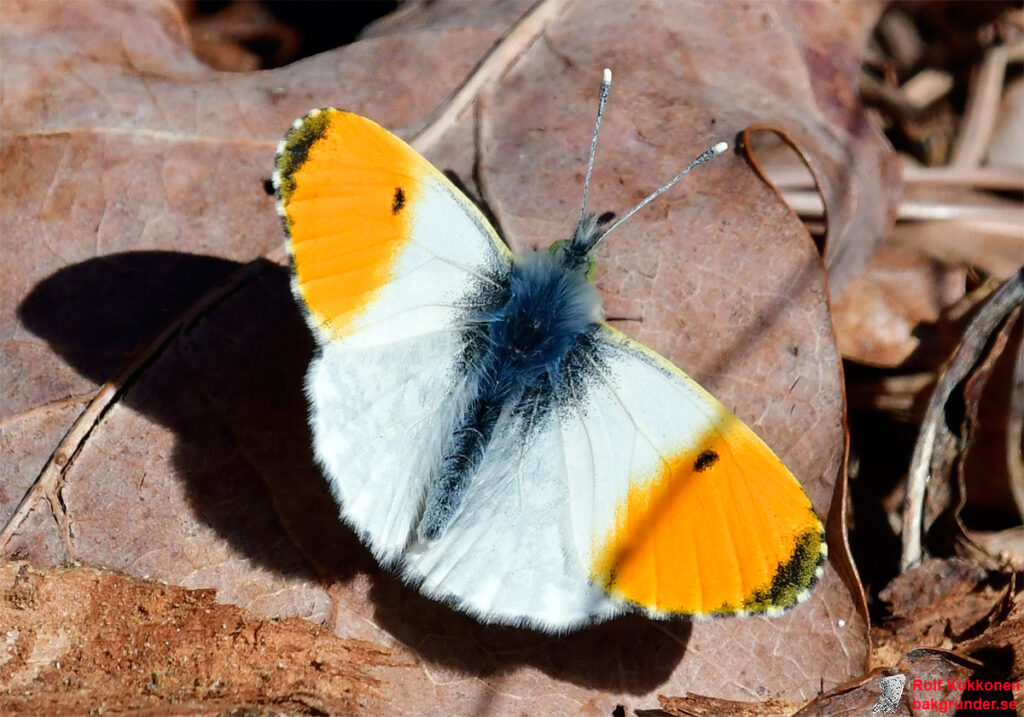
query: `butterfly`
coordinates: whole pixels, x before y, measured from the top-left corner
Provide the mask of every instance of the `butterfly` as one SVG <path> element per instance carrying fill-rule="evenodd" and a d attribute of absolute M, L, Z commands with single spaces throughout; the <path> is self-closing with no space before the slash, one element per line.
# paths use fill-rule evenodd
<path fill-rule="evenodd" d="M 590 282 L 593 250 L 611 230 L 700 164 L 725 151 L 725 142 L 714 146 L 610 227 L 585 210 L 597 136 L 612 77 L 605 69 L 579 220 L 573 235 L 544 250 L 514 256 L 476 206 L 430 163 L 397 137 L 365 117 L 335 109 L 317 109 L 297 120 L 279 145 L 273 179 L 292 267 L 292 287 L 318 345 L 306 378 L 314 453 L 347 522 L 378 559 L 427 596 L 446 602 L 480 620 L 560 633 L 636 610 L 652 617 L 775 614 L 805 599 L 820 574 L 827 551 L 821 523 L 796 478 L 753 432 L 684 372 L 650 349 L 628 338 L 603 320 L 600 296 Z"/>

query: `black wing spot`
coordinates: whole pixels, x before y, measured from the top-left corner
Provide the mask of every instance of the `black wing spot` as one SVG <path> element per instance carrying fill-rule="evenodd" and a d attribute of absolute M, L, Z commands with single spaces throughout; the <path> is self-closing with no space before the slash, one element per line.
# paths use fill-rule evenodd
<path fill-rule="evenodd" d="M 395 189 L 392 206 L 392 214 L 397 215 L 404 207 L 406 203 L 405 193 L 401 187 L 396 187 Z"/>
<path fill-rule="evenodd" d="M 694 470 L 697 472 L 702 472 L 706 470 L 718 461 L 719 456 L 715 451 L 708 449 L 699 454 L 694 464 Z"/>

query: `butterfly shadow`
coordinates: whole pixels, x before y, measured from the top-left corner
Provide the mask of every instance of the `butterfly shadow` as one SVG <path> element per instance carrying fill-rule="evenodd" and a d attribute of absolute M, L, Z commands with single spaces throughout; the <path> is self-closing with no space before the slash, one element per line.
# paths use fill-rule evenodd
<path fill-rule="evenodd" d="M 145 465 L 112 463 L 102 486 L 83 484 L 83 491 L 110 491 L 110 514 L 104 519 L 86 515 L 79 530 L 132 532 L 134 541 L 117 540 L 120 545 L 140 546 L 154 564 L 140 564 L 137 546 L 130 555 L 80 554 L 82 562 L 172 577 L 180 554 L 158 548 L 193 541 L 189 519 L 211 528 L 214 541 L 226 541 L 233 554 L 280 577 L 330 584 L 335 601 L 351 601 L 359 620 L 369 619 L 431 663 L 474 676 L 496 678 L 528 665 L 559 679 L 590 688 L 633 694 L 648 693 L 666 680 L 686 650 L 691 626 L 683 621 L 656 623 L 633 615 L 559 637 L 511 627 L 486 625 L 420 594 L 380 567 L 354 534 L 338 520 L 338 510 L 325 481 L 312 459 L 303 380 L 314 346 L 289 291 L 287 271 L 266 261 L 249 265 L 193 254 L 151 251 L 109 255 L 66 267 L 36 285 L 17 310 L 21 321 L 78 372 L 98 384 L 107 381 L 141 351 L 146 363 L 126 381 L 119 401 L 173 434 L 172 469 L 161 476 L 158 455 Z M 141 495 L 139 471 L 152 489 L 162 482 L 184 482 L 187 521 L 172 504 L 149 510 L 144 520 L 123 520 L 137 506 L 123 504 L 134 491 Z M 164 342 L 154 341 L 161 331 L 180 322 L 181 326 Z M 69 472 L 69 495 L 74 496 L 74 474 Z M 144 434 L 132 440 L 160 440 Z M 231 574 L 218 579 L 230 584 Z"/>
<path fill-rule="evenodd" d="M 246 267 L 236 262 L 185 253 L 150 251 L 108 255 L 65 267 L 36 285 L 17 308 L 20 320 L 74 369 L 96 384 L 103 384 L 140 357 L 144 363 L 125 378 L 115 403 L 143 416 L 149 423 L 132 422 L 116 410 L 106 412 L 86 443 L 146 445 L 133 460 L 119 461 L 115 452 L 103 465 L 103 478 L 68 472 L 68 508 L 82 562 L 172 578 L 181 570 L 225 571 L 231 567 L 203 564 L 204 557 L 189 552 L 237 556 L 279 575 L 316 579 L 279 516 L 332 501 L 310 460 L 302 388 L 302 366 L 313 346 L 300 320 L 289 316 L 283 269 L 270 263 L 257 263 Z M 319 520 L 296 523 L 300 531 L 310 524 L 327 531 L 335 510 L 325 507 Z M 317 539 L 359 544 L 349 532 L 340 528 Z M 210 535 L 197 535 L 197 526 L 209 528 L 222 547 L 206 546 Z M 75 500 L 76 485 L 95 496 L 90 500 Z M 122 547 L 89 553 L 103 542 Z M 87 515 L 75 516 L 75 505 L 88 504 Z M 176 483 L 183 483 L 185 506 L 176 503 L 181 492 Z M 164 342 L 160 334 L 177 325 Z M 194 310 L 209 301 L 205 311 Z"/>

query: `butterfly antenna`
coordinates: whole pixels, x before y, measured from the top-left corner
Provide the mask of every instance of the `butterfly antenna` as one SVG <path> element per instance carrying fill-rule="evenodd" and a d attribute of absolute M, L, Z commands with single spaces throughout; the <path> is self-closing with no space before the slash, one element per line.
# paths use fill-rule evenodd
<path fill-rule="evenodd" d="M 689 165 L 673 178 L 649 195 L 602 232 L 600 236 L 594 244 L 594 247 L 612 231 L 653 200 L 669 189 L 692 170 L 726 151 L 729 146 L 727 142 L 723 141 L 717 143 L 699 155 Z"/>
<path fill-rule="evenodd" d="M 583 224 L 586 216 L 586 210 L 590 184 L 594 164 L 598 134 L 609 92 L 612 79 L 612 71 L 605 67 L 603 74 L 599 95 L 599 102 L 590 149 L 588 165 L 584 183 L 582 203 L 577 228 Z"/>

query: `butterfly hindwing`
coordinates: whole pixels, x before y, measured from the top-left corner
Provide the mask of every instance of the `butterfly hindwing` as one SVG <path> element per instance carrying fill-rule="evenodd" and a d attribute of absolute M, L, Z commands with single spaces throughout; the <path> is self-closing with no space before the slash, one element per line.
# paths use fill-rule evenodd
<path fill-rule="evenodd" d="M 512 257 L 477 209 L 436 169 L 408 145 L 370 120 L 335 109 L 315 110 L 297 122 L 280 145 L 274 178 L 293 267 L 292 285 L 320 346 L 307 377 L 315 455 L 329 478 L 344 515 L 383 561 L 395 560 L 406 545 L 444 439 L 465 408 L 471 392 L 463 366 L 474 331 L 468 322 L 476 306 L 502 284 Z"/>
<path fill-rule="evenodd" d="M 528 624 L 556 633 L 640 608 L 652 616 L 775 613 L 802 600 L 819 574 L 826 551 L 821 525 L 799 483 L 757 436 L 703 389 L 666 360 L 605 325 L 594 325 L 568 354 L 558 380 L 504 410 L 458 513 L 441 540 L 416 546 L 403 562 L 406 575 L 428 595 L 449 601 L 487 621 Z"/>
<path fill-rule="evenodd" d="M 522 625 L 557 633 L 609 618 L 628 609 L 592 582 L 574 547 L 570 521 L 568 476 L 554 394 L 530 396 L 504 409 L 456 516 L 440 539 L 416 545 L 407 555 L 403 565 L 405 576 L 429 596 L 448 601 L 486 622 Z"/>
<path fill-rule="evenodd" d="M 817 579 L 827 550 L 821 525 L 799 483 L 769 448 L 748 428 L 699 385 L 662 357 L 605 325 L 594 330 L 590 345 L 577 362 L 580 376 L 569 384 L 572 397 L 563 404 L 561 427 L 567 460 L 571 517 L 576 547 L 592 581 L 616 598 L 640 607 L 653 615 L 775 613 L 804 599 L 811 584 Z"/>

